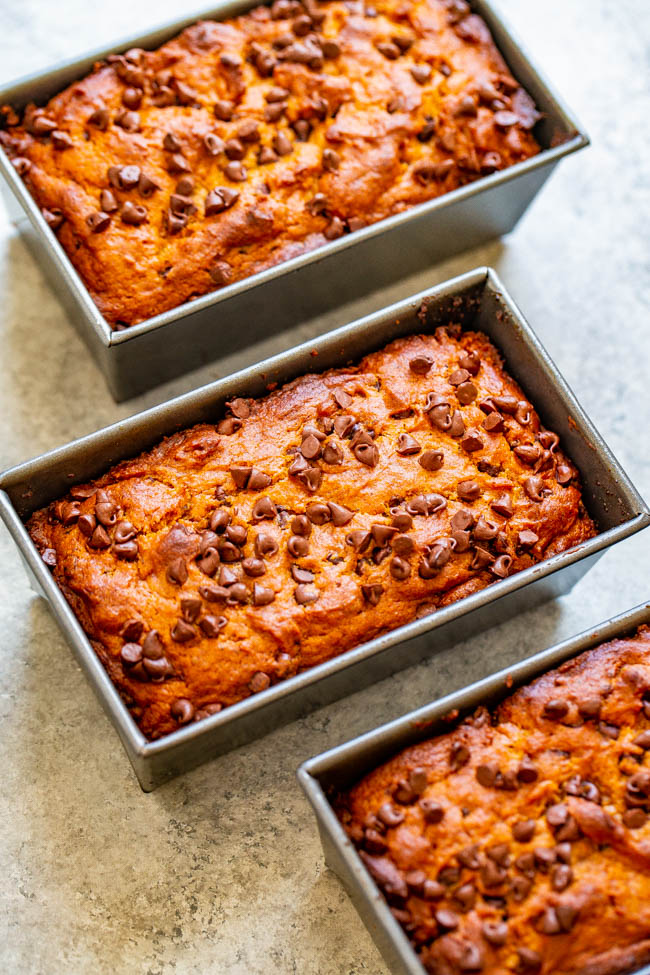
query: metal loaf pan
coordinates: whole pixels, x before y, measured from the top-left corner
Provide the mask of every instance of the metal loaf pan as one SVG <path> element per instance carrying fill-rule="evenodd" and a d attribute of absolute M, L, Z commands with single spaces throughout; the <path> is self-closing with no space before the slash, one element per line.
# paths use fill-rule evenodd
<path fill-rule="evenodd" d="M 364 776 L 409 746 L 450 731 L 450 717 L 462 719 L 481 704 L 491 708 L 517 689 L 566 661 L 604 642 L 632 634 L 642 623 L 650 623 L 650 603 L 639 606 L 509 668 L 444 697 L 383 726 L 307 761 L 298 769 L 298 778 L 315 812 L 326 862 L 342 882 L 393 975 L 427 975 L 402 928 L 393 916 L 381 892 L 375 884 L 334 812 L 328 797 L 351 786 Z M 650 975 L 650 966 L 644 966 L 633 975 Z"/>
<path fill-rule="evenodd" d="M 365 295 L 454 254 L 511 230 L 560 159 L 589 143 L 577 120 L 555 95 L 488 0 L 473 0 L 472 8 L 485 19 L 511 72 L 533 97 L 544 116 L 534 131 L 544 151 L 535 157 L 321 247 L 117 333 L 112 331 L 8 159 L 0 149 L 0 186 L 11 215 L 101 369 L 116 400 L 122 400 L 276 332 L 326 312 L 333 307 Z M 21 108 L 30 101 L 42 104 L 69 84 L 86 75 L 96 61 L 135 46 L 152 50 L 198 19 L 194 16 L 180 19 L 148 34 L 137 36 L 0 89 L 0 101 Z M 226 0 L 204 11 L 202 16 L 221 19 L 248 11 L 258 0 Z"/>
<path fill-rule="evenodd" d="M 165 779 L 267 732 L 273 727 L 390 674 L 543 600 L 567 591 L 611 544 L 630 536 L 650 523 L 650 512 L 588 420 L 538 340 L 507 295 L 494 272 L 483 267 L 249 368 L 124 421 L 0 475 L 0 510 L 37 585 L 50 604 L 57 619 L 117 729 L 143 788 L 150 790 Z M 268 383 L 283 383 L 310 372 L 346 365 L 400 336 L 434 329 L 450 319 L 484 330 L 504 354 L 508 368 L 537 407 L 544 423 L 561 435 L 563 446 L 582 472 L 586 504 L 602 531 L 598 536 L 440 610 L 383 635 L 232 706 L 218 714 L 149 743 L 140 732 L 99 661 L 73 613 L 31 541 L 22 521 L 31 513 L 67 492 L 72 484 L 98 476 L 114 464 L 152 446 L 164 436 L 201 421 L 213 422 L 222 415 L 225 401 L 237 395 L 257 397 L 266 393 Z M 424 321 L 417 314 L 424 301 L 428 310 Z"/>

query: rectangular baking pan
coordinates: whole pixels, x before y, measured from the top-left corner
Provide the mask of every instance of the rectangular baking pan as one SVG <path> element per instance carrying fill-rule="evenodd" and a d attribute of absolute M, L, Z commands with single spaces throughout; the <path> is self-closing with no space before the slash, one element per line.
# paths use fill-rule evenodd
<path fill-rule="evenodd" d="M 650 524 L 650 512 L 583 412 L 557 370 L 493 272 L 483 267 L 263 362 L 114 425 L 0 475 L 0 513 L 7 524 L 38 587 L 47 600 L 116 727 L 143 788 L 149 790 L 167 778 L 264 733 L 275 726 L 388 675 L 528 607 L 567 591 L 609 546 Z M 163 437 L 198 422 L 213 422 L 222 416 L 225 402 L 235 396 L 261 397 L 271 382 L 281 384 L 307 373 L 350 364 L 401 335 L 431 331 L 450 318 L 485 331 L 504 354 L 508 369 L 537 407 L 544 423 L 561 435 L 563 446 L 582 472 L 586 505 L 601 529 L 601 534 L 434 613 L 396 629 L 234 705 L 220 713 L 152 743 L 143 737 L 105 672 L 74 615 L 31 541 L 22 521 L 34 511 L 66 493 L 72 485 L 100 475 L 112 465 L 154 445 Z M 428 309 L 425 322 L 417 314 L 424 300 Z"/>
<path fill-rule="evenodd" d="M 0 187 L 11 215 L 78 330 L 86 341 L 116 400 L 123 400 L 228 353 L 384 287 L 395 280 L 512 229 L 561 158 L 587 145 L 588 138 L 575 118 L 551 90 L 489 0 L 474 0 L 472 8 L 485 19 L 506 62 L 519 82 L 530 92 L 544 116 L 534 131 L 544 151 L 533 158 L 327 244 L 322 247 L 121 331 L 112 331 L 5 154 L 0 149 Z M 148 34 L 139 36 L 0 88 L 0 101 L 21 108 L 30 101 L 42 104 L 69 84 L 87 74 L 97 60 L 132 47 L 155 48 L 197 20 L 198 15 L 178 20 Z M 227 0 L 203 12 L 202 16 L 221 19 L 250 10 L 257 0 Z"/>
<path fill-rule="evenodd" d="M 427 975 L 402 928 L 393 916 L 383 896 L 372 879 L 334 812 L 328 797 L 353 785 L 366 774 L 409 746 L 450 731 L 449 717 L 458 715 L 458 721 L 481 705 L 491 708 L 518 688 L 568 660 L 606 641 L 632 634 L 641 624 L 650 623 L 650 603 L 636 607 L 579 635 L 543 651 L 528 659 L 438 700 L 370 732 L 307 761 L 298 769 L 298 778 L 315 812 L 326 862 L 342 882 L 393 975 Z M 650 966 L 644 966 L 633 975 L 650 975 Z"/>

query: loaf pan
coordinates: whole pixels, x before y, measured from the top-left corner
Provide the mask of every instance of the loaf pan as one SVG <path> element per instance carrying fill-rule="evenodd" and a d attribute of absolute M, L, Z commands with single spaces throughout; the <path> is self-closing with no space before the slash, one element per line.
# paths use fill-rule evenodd
<path fill-rule="evenodd" d="M 650 623 L 650 603 L 639 606 L 509 668 L 444 697 L 383 726 L 305 762 L 298 771 L 298 778 L 315 812 L 326 862 L 342 882 L 383 957 L 392 975 L 427 975 L 402 928 L 393 916 L 383 896 L 375 884 L 333 810 L 328 797 L 351 786 L 368 773 L 407 747 L 450 731 L 450 716 L 461 720 L 479 706 L 493 707 L 517 689 L 566 661 L 604 642 L 632 634 L 641 624 Z M 633 975 L 650 975 L 650 966 L 644 966 Z"/>
<path fill-rule="evenodd" d="M 243 371 L 140 414 L 0 475 L 0 510 L 41 592 L 45 595 L 117 729 L 143 788 L 148 790 L 177 773 L 262 734 L 272 727 L 394 672 L 539 602 L 568 590 L 606 548 L 650 523 L 649 511 L 580 408 L 561 376 L 491 270 L 478 269 Z M 400 336 L 430 330 L 451 319 L 484 330 L 504 355 L 509 370 L 538 409 L 544 424 L 560 434 L 563 447 L 582 472 L 585 503 L 602 532 L 596 537 L 442 609 L 381 636 L 203 720 L 151 743 L 141 734 L 100 663 L 82 629 L 27 534 L 22 519 L 67 492 L 73 484 L 94 478 L 116 463 L 152 446 L 163 437 L 198 422 L 213 422 L 222 416 L 225 402 L 236 396 L 257 397 L 265 393 L 269 383 L 285 383 L 303 374 L 348 365 Z M 427 316 L 417 316 L 425 301 Z"/>
<path fill-rule="evenodd" d="M 534 132 L 544 150 L 535 157 L 325 245 L 317 249 L 121 331 L 112 331 L 5 154 L 0 149 L 0 186 L 12 217 L 91 351 L 116 400 L 122 400 L 276 332 L 326 312 L 334 306 L 359 298 L 455 253 L 510 231 L 561 158 L 587 145 L 588 139 L 576 120 L 554 94 L 488 0 L 474 0 L 473 9 L 484 18 L 513 74 L 534 98 L 543 115 Z M 180 19 L 144 36 L 138 36 L 0 89 L 0 101 L 21 108 L 31 101 L 42 104 L 72 82 L 86 75 L 96 61 L 132 47 L 155 48 L 198 19 L 194 17 Z M 229 0 L 205 11 L 202 16 L 220 19 L 242 13 L 253 6 L 256 0 Z"/>

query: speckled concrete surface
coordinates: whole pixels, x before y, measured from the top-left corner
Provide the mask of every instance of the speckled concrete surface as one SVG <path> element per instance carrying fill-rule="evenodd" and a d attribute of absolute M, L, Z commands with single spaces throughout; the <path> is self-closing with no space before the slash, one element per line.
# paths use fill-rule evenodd
<path fill-rule="evenodd" d="M 30 591 L 13 545 L 4 531 L 0 533 L 1 760 L 0 819 L 0 969 L 47 975 L 78 973 L 297 973 L 301 975 L 384 975 L 387 971 L 337 880 L 324 867 L 312 816 L 295 782 L 294 769 L 307 757 L 650 597 L 647 566 L 648 532 L 610 551 L 570 595 L 438 656 L 429 662 L 315 714 L 147 795 L 141 793 L 115 736 L 43 603 Z M 480 263 L 496 266 L 608 442 L 644 495 L 650 496 L 650 388 L 650 253 L 647 216 L 650 209 L 649 60 L 650 8 L 645 0 L 544 0 L 500 0 L 515 28 L 589 130 L 594 146 L 562 164 L 511 238 L 479 249 L 342 311 L 129 403 L 116 406 L 32 259 L 0 211 L 0 346 L 2 353 L 0 468 L 18 462 L 324 329 Z M 179 14 L 175 0 L 62 1 L 0 2 L 0 82 Z"/>

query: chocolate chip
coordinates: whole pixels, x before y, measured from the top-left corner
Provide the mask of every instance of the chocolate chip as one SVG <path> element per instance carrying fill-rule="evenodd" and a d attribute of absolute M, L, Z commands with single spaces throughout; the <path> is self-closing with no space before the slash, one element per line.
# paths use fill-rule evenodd
<path fill-rule="evenodd" d="M 140 640 L 143 630 L 143 625 L 141 621 L 136 619 L 131 619 L 126 621 L 119 634 L 128 642 L 136 642 Z"/>
<path fill-rule="evenodd" d="M 525 529 L 518 533 L 518 545 L 523 549 L 528 549 L 534 546 L 539 540 L 539 536 L 533 531 Z"/>
<path fill-rule="evenodd" d="M 418 458 L 418 462 L 423 469 L 433 472 L 441 469 L 444 465 L 444 455 L 442 451 L 437 450 L 427 450 Z"/>
<path fill-rule="evenodd" d="M 262 672 L 258 672 L 253 675 L 248 686 L 253 693 L 258 693 L 269 688 L 271 683 L 270 677 L 266 674 Z"/>
<path fill-rule="evenodd" d="M 377 606 L 385 589 L 379 583 L 374 585 L 361 585 L 361 591 L 363 598 L 370 606 Z"/>
<path fill-rule="evenodd" d="M 398 581 L 405 581 L 411 575 L 411 568 L 408 562 L 398 556 L 394 556 L 390 562 L 390 575 Z"/>
<path fill-rule="evenodd" d="M 176 642 L 184 643 L 193 640 L 197 635 L 195 628 L 184 620 L 182 619 L 176 622 L 170 631 L 171 638 Z"/>
<path fill-rule="evenodd" d="M 477 870 L 480 866 L 479 849 L 477 844 L 471 844 L 471 845 L 460 850 L 456 855 L 457 860 L 461 866 L 471 870 Z"/>
<path fill-rule="evenodd" d="M 560 892 L 567 888 L 573 880 L 573 873 L 569 865 L 563 864 L 555 864 L 551 870 L 550 878 L 553 889 Z"/>
<path fill-rule="evenodd" d="M 542 957 L 538 952 L 525 946 L 515 948 L 516 949 L 520 965 L 522 971 L 527 973 L 540 972 L 542 965 Z"/>
<path fill-rule="evenodd" d="M 534 854 L 531 851 L 520 854 L 515 860 L 515 867 L 530 878 L 534 877 L 536 866 L 536 862 Z"/>
<path fill-rule="evenodd" d="M 457 488 L 457 493 L 459 498 L 464 501 L 471 502 L 477 500 L 481 493 L 480 487 L 476 481 L 472 479 L 468 479 L 458 483 Z"/>
<path fill-rule="evenodd" d="M 505 554 L 500 556 L 494 561 L 490 567 L 490 572 L 498 578 L 508 578 L 513 561 L 510 555 Z"/>
<path fill-rule="evenodd" d="M 531 783 L 537 780 L 539 774 L 537 769 L 528 756 L 524 756 L 517 770 L 517 777 L 519 781 L 525 784 Z"/>
<path fill-rule="evenodd" d="M 488 858 L 481 868 L 481 879 L 484 886 L 489 889 L 499 886 L 507 879 L 507 870 Z"/>
<path fill-rule="evenodd" d="M 187 565 L 182 558 L 177 558 L 170 563 L 167 569 L 166 575 L 168 580 L 174 584 L 181 586 L 187 581 L 188 575 Z"/>
<path fill-rule="evenodd" d="M 108 110 L 104 107 L 99 107 L 94 110 L 88 118 L 88 124 L 94 126 L 104 132 L 108 127 L 110 123 L 110 116 Z"/>
<path fill-rule="evenodd" d="M 647 820 L 647 813 L 642 809 L 637 807 L 624 811 L 622 818 L 623 824 L 629 829 L 638 829 L 643 827 Z"/>
<path fill-rule="evenodd" d="M 517 115 L 510 111 L 499 111 L 494 114 L 494 122 L 496 126 L 503 129 L 507 129 L 519 123 L 519 120 Z"/>
<path fill-rule="evenodd" d="M 271 589 L 263 586 L 259 583 L 255 583 L 253 587 L 253 605 L 258 606 L 264 606 L 273 602 L 275 598 L 275 592 Z"/>
<path fill-rule="evenodd" d="M 277 510 L 276 506 L 268 496 L 262 496 L 256 500 L 252 510 L 252 518 L 255 523 L 265 519 L 272 520 L 277 516 Z M 259 483 L 261 487 L 267 487 L 271 479 L 266 480 L 267 475 L 262 475 L 259 479 L 255 475 L 260 473 L 253 470 L 249 478 L 247 486 L 249 490 L 256 490 L 255 485 Z"/>
<path fill-rule="evenodd" d="M 226 177 L 232 181 L 241 182 L 245 181 L 247 177 L 247 170 L 243 163 L 237 161 L 233 161 L 228 163 L 224 170 Z"/>
<path fill-rule="evenodd" d="M 454 892 L 454 900 L 459 906 L 462 911 L 466 913 L 472 909 L 476 902 L 477 892 L 473 883 L 468 882 L 458 887 Z"/>
<path fill-rule="evenodd" d="M 397 535 L 392 539 L 391 544 L 394 553 L 399 556 L 407 559 L 412 556 L 415 550 L 415 542 L 407 535 L 403 534 L 401 535 Z"/>
<path fill-rule="evenodd" d="M 135 204 L 130 201 L 126 201 L 123 205 L 121 213 L 121 220 L 128 225 L 138 226 L 147 221 L 147 211 L 143 206 Z"/>
<path fill-rule="evenodd" d="M 194 718 L 195 710 L 191 702 L 185 698 L 178 698 L 172 702 L 170 710 L 172 715 L 180 725 L 186 724 Z"/>
<path fill-rule="evenodd" d="M 497 775 L 499 771 L 498 767 L 495 763 L 491 762 L 479 765 L 476 770 L 476 779 L 484 788 L 494 788 L 497 779 Z"/>
<path fill-rule="evenodd" d="M 256 535 L 254 546 L 256 555 L 261 558 L 267 557 L 271 557 L 277 553 L 278 549 L 278 544 L 276 540 L 271 534 L 261 532 Z"/>
<path fill-rule="evenodd" d="M 393 538 L 397 533 L 397 529 L 391 526 L 388 526 L 380 523 L 371 525 L 371 531 L 375 544 L 382 547 L 389 544 Z"/>
<path fill-rule="evenodd" d="M 431 67 L 427 64 L 420 63 L 412 66 L 410 69 L 411 74 L 416 83 L 423 85 L 431 78 Z"/>
<path fill-rule="evenodd" d="M 89 539 L 88 544 L 91 548 L 99 550 L 109 549 L 111 542 L 110 537 L 102 525 L 97 525 Z"/>
<path fill-rule="evenodd" d="M 103 189 L 100 194 L 100 200 L 101 210 L 106 213 L 113 213 L 120 207 L 115 196 L 111 190 L 107 189 Z"/>
<path fill-rule="evenodd" d="M 465 745 L 461 743 L 453 743 L 450 754 L 450 767 L 453 771 L 457 771 L 469 761 L 470 755 L 469 751 Z"/>
<path fill-rule="evenodd" d="M 207 638 L 216 638 L 221 630 L 227 625 L 227 619 L 223 616 L 217 617 L 213 615 L 206 615 L 199 624 L 201 630 Z"/>
<path fill-rule="evenodd" d="M 496 947 L 503 946 L 506 942 L 508 935 L 508 927 L 506 923 L 497 921 L 486 921 L 482 924 L 481 931 L 483 936 L 488 943 Z"/>
<path fill-rule="evenodd" d="M 205 200 L 205 207 L 204 212 L 206 216 L 210 216 L 218 214 L 232 207 L 237 201 L 239 197 L 239 192 L 229 187 L 218 187 L 208 193 Z"/>
<path fill-rule="evenodd" d="M 448 931 L 455 930 L 459 924 L 459 919 L 457 914 L 448 909 L 441 909 L 436 911 L 434 917 L 439 927 L 444 931 Z"/>
<path fill-rule="evenodd" d="M 86 218 L 86 222 L 89 228 L 92 233 L 100 233 L 107 229 L 110 223 L 111 218 L 109 213 L 102 211 L 96 211 L 89 214 Z"/>
<path fill-rule="evenodd" d="M 354 516 L 354 512 L 346 507 L 332 502 L 328 502 L 328 507 L 330 511 L 332 523 L 337 527 L 343 526 L 349 523 Z"/>
<path fill-rule="evenodd" d="M 247 539 L 248 529 L 243 525 L 229 525 L 225 531 L 226 538 L 235 545 L 240 547 L 244 545 Z"/>
<path fill-rule="evenodd" d="M 552 935 L 561 933 L 561 927 L 554 907 L 548 906 L 538 917 L 534 923 L 536 930 L 546 935 Z"/>
<path fill-rule="evenodd" d="M 234 112 L 234 105 L 231 101 L 219 99 L 214 103 L 213 110 L 214 114 L 219 120 L 227 122 L 231 120 Z"/>
<path fill-rule="evenodd" d="M 207 152 L 212 156 L 216 156 L 223 152 L 225 147 L 224 140 L 214 133 L 207 133 L 203 138 L 203 145 Z"/>
<path fill-rule="evenodd" d="M 405 532 L 410 530 L 413 526 L 413 518 L 408 512 L 392 509 L 391 510 L 391 524 L 400 532 Z"/>
<path fill-rule="evenodd" d="M 510 884 L 510 888 L 513 898 L 517 902 L 522 902 L 528 895 L 532 888 L 532 880 L 528 878 L 519 876 L 512 878 Z"/>
<path fill-rule="evenodd" d="M 142 660 L 142 647 L 137 643 L 130 642 L 123 645 L 120 652 L 120 656 L 123 663 L 128 667 L 134 666 Z"/>
<path fill-rule="evenodd" d="M 557 803 L 549 806 L 546 811 L 546 819 L 549 825 L 552 829 L 556 829 L 566 824 L 569 819 L 569 812 L 567 806 L 561 803 Z"/>
<path fill-rule="evenodd" d="M 294 596 L 296 601 L 299 605 L 303 605 L 317 601 L 320 596 L 320 592 L 315 586 L 307 584 L 299 584 L 294 591 Z"/>
<path fill-rule="evenodd" d="M 132 540 L 121 543 L 116 543 L 113 547 L 113 552 L 116 557 L 124 561 L 134 561 L 137 559 L 139 552 L 139 547 L 137 541 Z"/>
<path fill-rule="evenodd" d="M 543 716 L 551 720 L 555 720 L 559 721 L 566 717 L 569 711 L 569 704 L 564 698 L 554 698 L 545 703 L 543 710 Z"/>
<path fill-rule="evenodd" d="M 433 358 L 429 355 L 425 353 L 417 355 L 410 359 L 409 364 L 409 369 L 417 375 L 426 375 L 430 370 L 433 365 Z"/>
<path fill-rule="evenodd" d="M 650 750 L 650 730 L 646 730 L 633 739 L 632 744 L 644 750 Z"/>
<path fill-rule="evenodd" d="M 248 598 L 248 590 L 244 583 L 237 582 L 229 587 L 228 596 L 228 602 L 231 604 L 238 603 L 245 603 Z"/>
<path fill-rule="evenodd" d="M 424 818 L 427 823 L 435 825 L 441 822 L 444 817 L 444 809 L 440 803 L 433 799 L 426 799 L 424 798 L 419 800 L 419 806 L 422 811 Z"/>
<path fill-rule="evenodd" d="M 164 647 L 157 630 L 151 630 L 144 639 L 142 646 L 142 650 L 143 656 L 150 660 L 154 660 L 162 658 L 164 651 Z"/>
<path fill-rule="evenodd" d="M 523 487 L 525 492 L 530 499 L 535 502 L 541 502 L 543 499 L 544 483 L 541 477 L 534 475 L 527 478 L 523 481 Z"/>
<path fill-rule="evenodd" d="M 342 464 L 344 458 L 343 456 L 343 452 L 337 444 L 331 443 L 326 443 L 323 449 L 322 458 L 325 463 L 337 466 Z"/>
<path fill-rule="evenodd" d="M 405 817 L 404 813 L 394 807 L 391 802 L 385 802 L 379 809 L 377 813 L 378 817 L 384 825 L 390 828 L 394 828 L 404 822 Z"/>
<path fill-rule="evenodd" d="M 487 521 L 482 514 L 480 515 L 473 530 L 474 538 L 480 541 L 489 541 L 494 539 L 498 532 L 498 527 L 493 523 Z"/>
<path fill-rule="evenodd" d="M 375 442 L 371 443 L 359 442 L 353 446 L 352 450 L 357 460 L 361 463 L 371 468 L 375 467 L 379 461 L 379 452 Z"/>
<path fill-rule="evenodd" d="M 306 537 L 310 535 L 312 530 L 309 518 L 305 515 L 295 515 L 291 521 L 291 529 L 294 534 Z"/>
<path fill-rule="evenodd" d="M 320 502 L 316 502 L 307 506 L 306 511 L 306 515 L 310 522 L 315 525 L 322 525 L 330 521 L 332 517 L 331 511 L 328 505 Z"/>
<path fill-rule="evenodd" d="M 573 471 L 568 465 L 562 464 L 558 464 L 555 473 L 556 481 L 563 486 L 568 484 L 573 479 Z"/>

